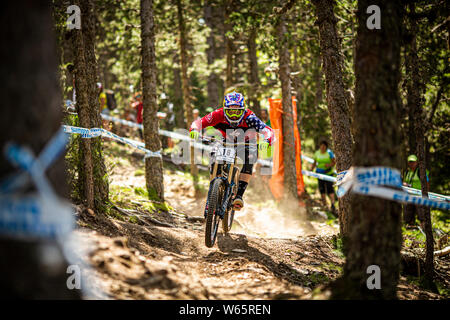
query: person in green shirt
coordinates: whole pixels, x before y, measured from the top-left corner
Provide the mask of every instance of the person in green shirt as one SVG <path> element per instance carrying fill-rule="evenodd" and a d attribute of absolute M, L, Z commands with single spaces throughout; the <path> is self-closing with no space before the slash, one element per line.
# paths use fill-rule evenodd
<path fill-rule="evenodd" d="M 331 176 L 335 173 L 333 169 L 336 163 L 334 154 L 328 147 L 328 143 L 324 140 L 322 140 L 319 145 L 319 150 L 316 151 L 314 155 L 314 162 L 312 166 L 311 171 L 312 171 L 316 168 L 316 172 L 322 174 Z M 333 215 L 336 215 L 336 210 L 334 205 L 335 201 L 333 182 L 319 179 L 318 183 L 323 205 L 326 206 L 326 196 L 327 194 L 331 202 L 331 211 Z"/>
<path fill-rule="evenodd" d="M 415 155 L 410 155 L 408 158 L 408 168 L 404 176 L 403 183 L 406 186 L 416 189 L 421 190 L 421 183 L 419 175 L 419 169 L 417 161 L 417 156 Z M 427 184 L 429 181 L 428 174 L 428 170 L 426 170 L 426 174 Z"/>
<path fill-rule="evenodd" d="M 409 155 L 407 161 L 408 159 L 408 168 L 405 173 L 403 179 L 403 185 L 409 187 L 416 189 L 421 190 L 421 183 L 419 175 L 419 168 L 417 160 L 418 160 L 416 155 Z M 406 225 L 411 226 L 415 225 L 416 214 L 422 222 L 423 218 L 418 213 L 418 207 L 413 204 L 406 204 L 404 207 L 404 221 Z M 429 179 L 428 174 L 430 173 L 426 169 L 426 178 L 428 187 L 429 189 Z"/>

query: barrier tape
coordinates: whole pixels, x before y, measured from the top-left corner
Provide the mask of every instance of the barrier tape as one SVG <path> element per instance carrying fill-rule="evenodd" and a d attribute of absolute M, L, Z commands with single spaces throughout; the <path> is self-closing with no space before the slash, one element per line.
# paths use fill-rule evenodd
<path fill-rule="evenodd" d="M 318 179 L 332 182 L 336 182 L 336 178 L 332 176 L 327 175 L 313 172 L 305 170 L 302 170 L 302 174 L 305 174 L 303 175 L 314 177 Z"/>
<path fill-rule="evenodd" d="M 103 114 L 101 114 L 101 117 L 106 120 L 122 124 L 123 125 L 140 129 L 144 129 L 142 124 L 138 124 L 134 122 Z M 165 136 L 175 139 L 190 142 L 192 140 L 189 136 L 182 134 L 165 130 L 159 129 L 159 134 Z M 194 142 L 194 147 L 205 150 L 211 152 L 211 147 L 200 143 Z M 267 167 L 272 167 L 273 165 L 272 161 L 260 159 L 259 158 L 258 162 Z M 301 158 L 311 163 L 315 163 L 313 159 L 305 155 L 301 155 Z"/>
<path fill-rule="evenodd" d="M 4 149 L 5 157 L 15 166 L 24 171 L 8 177 L 2 185 L 2 193 L 0 197 L 0 234 L 5 234 L 17 238 L 56 238 L 61 239 L 72 231 L 74 225 L 73 210 L 67 201 L 59 199 L 45 176 L 46 169 L 60 156 L 64 149 L 68 138 L 61 128 L 47 144 L 39 156 L 35 157 L 31 149 L 9 142 Z M 37 192 L 19 196 L 20 189 L 29 183 L 30 177 L 37 188 Z"/>
<path fill-rule="evenodd" d="M 141 142 L 119 136 L 109 131 L 102 128 L 92 128 L 90 129 L 65 125 L 63 125 L 64 131 L 69 134 L 81 134 L 82 138 L 87 138 L 106 137 L 129 145 L 135 148 L 145 152 L 145 158 L 152 157 L 157 157 L 161 158 L 161 150 L 154 152 L 145 148 L 145 144 Z"/>
<path fill-rule="evenodd" d="M 389 200 L 418 205 L 422 205 L 446 210 L 450 210 L 450 202 L 434 199 L 409 195 L 400 189 L 402 189 L 402 181 L 400 172 L 398 170 L 386 167 L 373 167 L 369 168 L 353 167 L 343 173 L 339 176 L 337 196 L 341 197 L 351 190 L 352 192 L 365 195 L 373 196 Z M 398 190 L 387 187 L 391 187 L 399 189 Z"/>
<path fill-rule="evenodd" d="M 450 197 L 448 196 L 443 195 L 431 192 L 428 192 L 428 198 L 436 200 L 445 201 L 450 201 Z M 401 189 L 406 192 L 410 194 L 422 197 L 422 193 L 421 190 L 416 189 L 408 187 L 401 185 Z M 342 182 L 347 173 L 347 171 L 342 171 L 337 174 L 336 183 L 336 185 L 340 185 Z"/>
<path fill-rule="evenodd" d="M 302 170 L 302 174 L 309 176 L 319 179 L 327 181 L 339 183 L 341 179 L 343 179 L 347 171 L 339 172 L 336 177 L 331 176 L 313 172 L 306 170 Z M 101 114 L 102 118 L 106 120 L 141 129 L 143 129 L 143 125 L 139 124 L 129 121 L 107 115 Z M 183 134 L 160 129 L 159 134 L 175 139 L 185 141 L 192 143 L 191 138 Z M 450 197 L 430 192 L 428 193 L 429 199 L 445 201 L 450 201 Z M 410 194 L 421 196 L 422 194 L 420 190 L 415 189 L 403 186 L 401 186 L 402 190 Z M 193 142 L 193 146 L 196 148 L 202 149 L 210 152 L 212 148 L 209 146 L 201 143 Z M 273 167 L 273 162 L 269 160 L 258 159 L 258 162 L 265 166 L 269 167 Z M 314 163 L 314 159 L 311 158 L 305 155 L 301 155 L 302 159 L 308 161 L 306 162 Z"/>

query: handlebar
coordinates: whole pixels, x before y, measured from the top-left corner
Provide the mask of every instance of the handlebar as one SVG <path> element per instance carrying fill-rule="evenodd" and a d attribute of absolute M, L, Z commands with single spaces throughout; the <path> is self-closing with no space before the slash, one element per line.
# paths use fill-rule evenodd
<path fill-rule="evenodd" d="M 200 136 L 201 140 L 207 142 L 216 142 L 221 144 L 224 146 L 255 146 L 257 145 L 256 141 L 255 143 L 245 142 L 235 142 L 231 143 L 231 142 L 222 141 L 212 138 L 205 136 Z"/>

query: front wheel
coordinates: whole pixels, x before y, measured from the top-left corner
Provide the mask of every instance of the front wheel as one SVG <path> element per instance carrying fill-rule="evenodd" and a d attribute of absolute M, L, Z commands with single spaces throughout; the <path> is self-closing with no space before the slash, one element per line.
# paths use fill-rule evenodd
<path fill-rule="evenodd" d="M 221 179 L 215 179 L 211 187 L 208 198 L 208 207 L 206 220 L 205 235 L 205 245 L 210 248 L 213 247 L 217 236 L 218 228 L 220 222 L 220 218 L 216 211 L 222 206 L 225 189 L 225 182 Z"/>

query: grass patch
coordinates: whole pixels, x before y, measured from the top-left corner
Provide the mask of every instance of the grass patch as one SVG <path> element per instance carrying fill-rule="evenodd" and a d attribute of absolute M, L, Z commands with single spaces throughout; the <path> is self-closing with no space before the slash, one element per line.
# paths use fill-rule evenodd
<path fill-rule="evenodd" d="M 134 176 L 143 176 L 145 175 L 145 171 L 140 169 L 139 169 L 134 172 Z"/>
<path fill-rule="evenodd" d="M 423 290 L 427 290 L 431 289 L 427 286 L 427 284 L 426 280 L 424 276 L 420 277 L 414 276 L 406 276 L 407 282 L 416 286 Z M 450 297 L 450 288 L 449 288 L 444 284 L 437 280 L 435 280 L 434 283 L 439 294 L 445 297 Z"/>
<path fill-rule="evenodd" d="M 450 214 L 447 212 L 439 210 L 431 210 L 431 216 L 432 224 L 433 228 L 438 228 L 440 229 L 447 234 L 449 234 L 450 232 Z"/>
<path fill-rule="evenodd" d="M 341 273 L 342 273 L 343 270 L 342 267 L 330 262 L 325 262 L 327 263 L 323 263 L 319 266 L 323 269 L 329 271 L 335 271 Z"/>
<path fill-rule="evenodd" d="M 311 282 L 312 286 L 315 286 L 328 283 L 330 280 L 326 275 L 320 272 L 315 272 L 317 273 L 313 273 L 307 276 L 309 282 Z"/>
<path fill-rule="evenodd" d="M 141 187 L 134 187 L 134 192 L 135 194 L 143 197 L 148 198 L 148 194 L 147 190 Z"/>
<path fill-rule="evenodd" d="M 336 235 L 334 235 L 331 240 L 331 241 L 333 248 L 333 252 L 338 256 L 342 258 L 345 258 L 343 247 L 344 247 L 342 237 L 340 237 Z"/>

